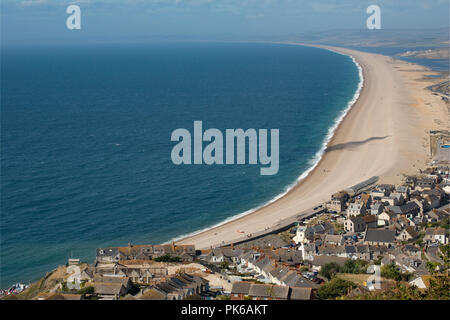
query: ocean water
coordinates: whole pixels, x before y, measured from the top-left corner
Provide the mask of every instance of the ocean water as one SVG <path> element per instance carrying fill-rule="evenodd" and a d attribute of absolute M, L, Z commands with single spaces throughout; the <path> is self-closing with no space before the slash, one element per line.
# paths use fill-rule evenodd
<path fill-rule="evenodd" d="M 315 48 L 273 44 L 215 43 L 160 43 L 150 44 L 49 47 L 2 47 L 1 100 L 1 234 L 0 287 L 7 287 L 13 283 L 34 281 L 58 265 L 64 264 L 70 256 L 91 262 L 95 259 L 95 248 L 132 243 L 160 243 L 210 227 L 270 201 L 287 190 L 313 165 L 336 121 L 348 107 L 360 83 L 358 68 L 350 57 Z M 277 175 L 261 176 L 259 165 L 173 165 L 170 155 L 174 142 L 170 141 L 171 132 L 179 127 L 192 131 L 194 120 L 203 120 L 203 128 L 234 129 L 280 129 L 280 167 Z"/>

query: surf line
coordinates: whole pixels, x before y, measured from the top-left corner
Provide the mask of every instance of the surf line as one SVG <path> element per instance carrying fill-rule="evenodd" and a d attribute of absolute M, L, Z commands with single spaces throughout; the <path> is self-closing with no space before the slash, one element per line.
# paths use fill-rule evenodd
<path fill-rule="evenodd" d="M 172 147 L 171 158 L 172 162 L 176 165 L 187 164 L 225 165 L 239 165 L 248 164 L 255 165 L 259 164 L 266 167 L 260 167 L 260 175 L 274 175 L 278 173 L 279 167 L 279 129 L 270 129 L 270 155 L 268 147 L 268 129 L 255 129 L 251 128 L 244 131 L 243 129 L 225 129 L 225 139 L 221 130 L 215 128 L 211 128 L 203 131 L 203 125 L 202 121 L 194 121 L 193 130 L 193 138 L 189 129 L 181 128 L 175 129 L 171 135 L 171 141 L 179 142 Z M 205 147 L 203 143 L 207 143 Z"/>

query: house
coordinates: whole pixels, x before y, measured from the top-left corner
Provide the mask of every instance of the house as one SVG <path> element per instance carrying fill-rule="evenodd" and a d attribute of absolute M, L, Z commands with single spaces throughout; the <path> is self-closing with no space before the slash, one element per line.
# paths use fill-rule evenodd
<path fill-rule="evenodd" d="M 376 188 L 371 191 L 371 196 L 374 201 L 378 200 L 382 200 L 381 199 L 389 194 L 390 193 L 385 191 L 387 190 L 381 190 L 377 188 Z"/>
<path fill-rule="evenodd" d="M 355 246 L 356 250 L 356 257 L 357 259 L 366 260 L 366 261 L 371 260 L 371 254 L 368 245 L 357 245 Z"/>
<path fill-rule="evenodd" d="M 369 249 L 371 260 L 375 260 L 385 256 L 389 249 L 391 249 L 384 245 L 369 245 Z"/>
<path fill-rule="evenodd" d="M 289 293 L 289 287 L 285 286 L 272 285 L 268 284 L 251 284 L 248 295 L 255 300 L 287 300 Z"/>
<path fill-rule="evenodd" d="M 425 195 L 424 197 L 428 202 L 430 206 L 431 209 L 438 208 L 440 205 L 440 201 L 439 197 L 433 194 L 429 194 L 431 195 Z"/>
<path fill-rule="evenodd" d="M 311 288 L 306 288 L 297 287 L 293 288 L 290 288 L 290 292 L 289 297 L 290 300 L 311 300 L 313 297 L 313 289 Z"/>
<path fill-rule="evenodd" d="M 155 287 L 161 292 L 166 295 L 166 300 L 181 300 L 193 295 L 199 295 L 208 290 L 209 288 L 208 281 L 198 276 L 187 274 L 182 272 L 174 276 L 167 279 L 166 281 L 158 283 Z"/>
<path fill-rule="evenodd" d="M 444 199 L 445 195 L 445 191 L 440 188 L 441 187 L 437 187 L 431 190 L 424 190 L 422 193 L 422 194 L 424 197 L 428 196 L 432 196 L 436 197 L 439 201 L 440 202 Z"/>
<path fill-rule="evenodd" d="M 393 212 L 397 214 L 404 214 L 410 216 L 415 216 L 420 213 L 420 208 L 416 202 L 412 201 L 400 206 L 389 206 L 387 207 L 387 211 Z"/>
<path fill-rule="evenodd" d="M 410 192 L 410 188 L 407 186 L 398 186 L 396 189 L 396 193 L 398 193 L 402 195 L 405 200 L 408 200 L 409 198 Z"/>
<path fill-rule="evenodd" d="M 419 195 L 412 198 L 411 197 L 411 201 L 417 204 L 419 208 L 419 214 L 422 215 L 427 211 L 429 210 L 430 206 L 427 200 L 421 196 Z"/>
<path fill-rule="evenodd" d="M 389 184 L 381 184 L 376 187 L 377 191 L 378 190 L 385 193 L 385 195 L 388 195 L 395 190 L 395 185 Z"/>
<path fill-rule="evenodd" d="M 400 215 L 397 220 L 397 222 L 401 227 L 400 229 L 410 226 L 415 226 L 415 224 L 413 220 L 409 218 L 406 217 L 406 215 Z"/>
<path fill-rule="evenodd" d="M 149 260 L 166 255 L 173 257 L 179 257 L 182 261 L 191 262 L 196 254 L 194 245 L 176 245 L 172 242 L 171 244 L 159 245 L 133 245 L 130 243 L 125 247 L 98 248 L 96 251 L 96 261 L 102 263 L 106 263 L 117 262 L 121 260 Z"/>
<path fill-rule="evenodd" d="M 318 255 L 325 256 L 323 255 L 330 256 L 335 256 L 346 257 L 345 248 L 344 246 L 328 245 L 323 245 L 319 247 L 318 248 Z"/>
<path fill-rule="evenodd" d="M 151 284 L 158 279 L 168 276 L 168 271 L 166 266 L 161 262 L 155 262 L 147 260 L 122 260 L 121 263 L 115 266 L 115 275 L 119 271 L 123 274 L 131 279 L 133 283 L 140 284 Z"/>
<path fill-rule="evenodd" d="M 344 191 L 340 191 L 332 195 L 330 203 L 327 204 L 327 209 L 339 213 L 343 211 L 344 211 L 347 200 L 348 202 L 349 197 L 348 193 Z"/>
<path fill-rule="evenodd" d="M 435 210 L 432 210 L 426 213 L 428 222 L 432 222 L 432 223 L 441 221 L 443 219 L 448 215 L 443 212 Z"/>
<path fill-rule="evenodd" d="M 292 239 L 298 244 L 302 242 L 307 242 L 308 240 L 312 240 L 314 239 L 314 235 L 319 234 L 334 234 L 334 230 L 333 226 L 329 223 L 320 223 L 313 226 L 298 226 L 296 232 L 296 236 Z"/>
<path fill-rule="evenodd" d="M 213 249 L 212 249 L 207 258 L 208 262 L 215 264 L 223 263 L 224 262 L 231 263 L 233 262 L 232 257 L 233 256 L 232 251 L 230 248 L 215 248 Z"/>
<path fill-rule="evenodd" d="M 438 227 L 436 228 L 427 228 L 425 231 L 425 235 L 423 241 L 427 243 L 431 243 L 436 242 L 443 244 L 447 244 L 449 241 L 448 235 L 446 231 L 446 229 Z"/>
<path fill-rule="evenodd" d="M 405 228 L 404 228 L 397 237 L 398 240 L 401 241 L 408 241 L 416 239 L 418 236 L 418 234 L 413 226 L 409 226 Z"/>
<path fill-rule="evenodd" d="M 382 202 L 390 206 L 397 206 L 403 204 L 404 200 L 404 198 L 402 194 L 398 193 L 392 193 L 388 196 L 386 196 L 381 199 Z"/>
<path fill-rule="evenodd" d="M 314 255 L 318 254 L 317 253 L 317 247 L 315 243 L 304 244 L 302 243 L 299 249 L 302 252 L 302 256 L 303 260 L 312 260 Z"/>
<path fill-rule="evenodd" d="M 116 262 L 120 260 L 125 257 L 125 256 L 121 254 L 121 253 L 117 247 L 111 247 L 109 248 L 100 248 L 96 249 L 96 260 L 97 262 L 106 263 Z"/>
<path fill-rule="evenodd" d="M 100 299 L 109 300 L 116 300 L 125 295 L 131 290 L 132 284 L 130 278 L 126 277 L 107 277 L 103 276 L 101 277 L 96 277 L 94 280 L 94 291 Z"/>
<path fill-rule="evenodd" d="M 281 248 L 277 249 L 272 249 L 264 250 L 264 253 L 273 260 L 283 264 L 294 266 L 296 266 L 302 263 L 303 259 L 302 252 L 293 248 Z"/>
<path fill-rule="evenodd" d="M 293 241 L 297 244 L 308 241 L 308 239 L 311 239 L 314 233 L 313 232 L 312 228 L 309 228 L 305 226 L 298 226 L 296 230 L 296 234 L 293 239 Z"/>
<path fill-rule="evenodd" d="M 392 212 L 382 212 L 378 217 L 378 225 L 388 225 L 392 223 L 396 219 L 397 215 L 396 213 Z"/>
<path fill-rule="evenodd" d="M 365 232 L 364 242 L 365 244 L 374 245 L 381 245 L 388 246 L 394 243 L 395 241 L 395 231 L 383 229 L 367 229 L 366 234 Z"/>
<path fill-rule="evenodd" d="M 337 265 L 343 266 L 348 259 L 343 257 L 331 256 L 314 256 L 314 258 L 311 262 L 311 266 L 316 270 L 320 271 L 321 267 L 326 264 L 333 262 L 339 264 Z"/>
<path fill-rule="evenodd" d="M 333 225 L 328 222 L 324 222 L 326 223 L 320 223 L 315 225 L 311 227 L 313 232 L 313 235 L 320 234 L 334 234 L 334 229 Z"/>
<path fill-rule="evenodd" d="M 344 224 L 344 228 L 346 232 L 350 232 L 354 233 L 357 232 L 361 232 L 365 230 L 366 226 L 366 224 L 364 220 L 360 217 L 352 217 L 348 219 L 347 219 Z"/>
<path fill-rule="evenodd" d="M 416 183 L 417 189 L 422 190 L 430 190 L 434 188 L 436 184 L 436 182 L 435 178 L 429 177 L 425 177 L 417 179 Z"/>
<path fill-rule="evenodd" d="M 348 218 L 353 216 L 354 217 L 360 215 L 364 215 L 366 212 L 366 205 L 365 207 L 362 203 L 358 203 L 354 202 L 356 203 L 350 203 L 348 208 L 347 211 L 347 216 Z"/>
<path fill-rule="evenodd" d="M 425 290 L 429 288 L 430 284 L 430 279 L 434 278 L 433 277 L 429 275 L 423 275 L 419 277 L 418 277 L 408 283 L 412 286 L 416 286 L 419 289 Z"/>
<path fill-rule="evenodd" d="M 377 222 L 378 220 L 376 216 L 374 215 L 365 215 L 367 216 L 363 216 L 362 218 L 364 221 L 366 227 L 369 228 L 376 228 L 377 226 Z"/>
<path fill-rule="evenodd" d="M 370 214 L 373 215 L 377 216 L 383 212 L 384 208 L 384 206 L 382 202 L 376 202 L 371 205 Z"/>
<path fill-rule="evenodd" d="M 342 235 L 334 235 L 326 234 L 323 241 L 324 244 L 341 245 L 345 242 L 344 241 Z"/>
<path fill-rule="evenodd" d="M 81 270 L 80 275 L 80 281 L 90 281 L 94 279 L 95 273 L 95 267 L 87 266 Z"/>
<path fill-rule="evenodd" d="M 251 287 L 252 283 L 247 281 L 237 281 L 232 284 L 231 295 L 231 300 L 242 300 L 249 295 L 250 285 Z"/>
<path fill-rule="evenodd" d="M 421 257 L 421 252 L 420 248 L 414 245 L 408 244 L 406 245 L 405 245 L 404 249 L 403 249 L 406 254 L 417 259 L 420 259 Z"/>
<path fill-rule="evenodd" d="M 167 300 L 168 295 L 167 292 L 166 292 L 162 290 L 157 287 L 149 287 L 151 288 L 144 289 L 144 290 L 139 300 Z"/>

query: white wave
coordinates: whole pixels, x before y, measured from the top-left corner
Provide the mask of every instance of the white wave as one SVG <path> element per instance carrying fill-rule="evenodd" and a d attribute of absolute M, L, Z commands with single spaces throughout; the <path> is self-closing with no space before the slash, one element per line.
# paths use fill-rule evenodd
<path fill-rule="evenodd" d="M 294 183 L 286 187 L 285 191 L 266 202 L 256 207 L 236 215 L 230 217 L 212 226 L 186 234 L 181 235 L 164 243 L 168 243 L 190 237 L 220 226 L 227 223 L 252 213 L 276 201 L 284 196 L 309 175 L 316 167 L 322 158 L 329 143 L 334 135 L 335 131 L 348 113 L 353 105 L 355 104 L 359 97 L 364 84 L 363 70 L 359 64 L 353 56 L 349 54 L 345 54 L 329 49 L 325 49 L 338 54 L 349 56 L 358 69 L 359 81 L 357 89 L 351 100 L 347 103 L 347 107 L 343 110 L 340 113 L 335 119 L 334 123 L 329 129 L 326 137 L 320 149 L 308 163 L 310 167 L 300 175 Z"/>

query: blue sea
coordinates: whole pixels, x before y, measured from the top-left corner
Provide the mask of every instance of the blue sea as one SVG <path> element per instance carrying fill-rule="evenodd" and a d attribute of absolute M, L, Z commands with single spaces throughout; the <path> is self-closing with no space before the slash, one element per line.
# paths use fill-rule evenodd
<path fill-rule="evenodd" d="M 210 227 L 269 202 L 290 188 L 318 159 L 324 144 L 337 120 L 347 108 L 357 91 L 360 81 L 358 68 L 350 57 L 317 48 L 275 44 L 215 43 L 156 43 L 76 46 L 2 47 L 1 101 L 1 234 L 0 287 L 5 288 L 16 282 L 26 283 L 36 280 L 71 257 L 90 262 L 94 261 L 96 247 L 163 242 Z M 172 130 L 185 128 L 193 132 L 194 120 L 202 120 L 204 129 L 215 128 L 224 131 L 229 128 L 280 129 L 280 167 L 277 175 L 261 176 L 259 165 L 173 165 L 170 153 L 175 143 L 170 140 Z"/>

